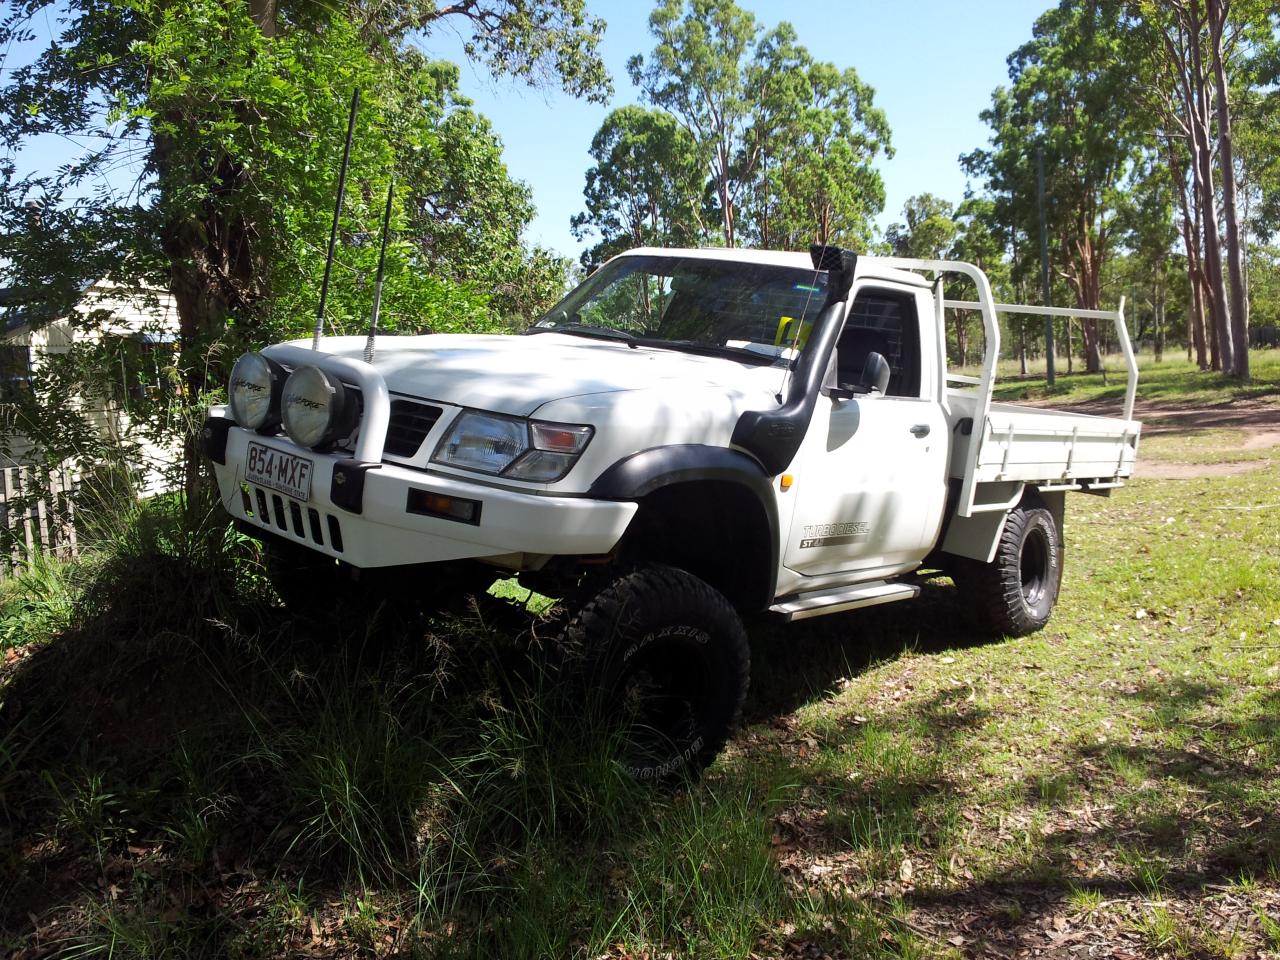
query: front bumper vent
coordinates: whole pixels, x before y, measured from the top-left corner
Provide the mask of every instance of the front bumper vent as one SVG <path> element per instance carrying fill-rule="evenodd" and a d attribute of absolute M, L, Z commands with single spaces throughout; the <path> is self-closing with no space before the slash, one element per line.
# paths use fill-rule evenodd
<path fill-rule="evenodd" d="M 249 484 L 241 484 L 241 499 L 245 518 L 269 530 L 274 526 L 280 533 L 305 544 L 309 543 L 321 547 L 327 546 L 337 553 L 342 553 L 344 548 L 340 521 L 337 516 L 300 503 L 289 497 Z"/>

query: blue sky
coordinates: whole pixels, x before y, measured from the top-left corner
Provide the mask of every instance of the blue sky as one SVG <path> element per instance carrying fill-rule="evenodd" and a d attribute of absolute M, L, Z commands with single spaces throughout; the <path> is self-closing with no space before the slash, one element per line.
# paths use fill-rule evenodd
<path fill-rule="evenodd" d="M 978 118 L 995 87 L 1007 81 L 1006 56 L 1030 37 L 1032 24 L 1051 0 L 820 0 L 798 3 L 781 0 L 738 0 L 767 29 L 786 19 L 796 27 L 800 40 L 816 58 L 854 69 L 875 88 L 875 102 L 886 113 L 896 154 L 879 162 L 888 197 L 879 227 L 900 219 L 903 202 L 914 193 L 929 192 L 958 203 L 966 187 L 957 156 L 987 142 L 987 129 Z M 530 186 L 537 211 L 525 239 L 575 258 L 584 246 L 573 239 L 568 220 L 580 210 L 590 141 L 610 109 L 640 99 L 626 75 L 625 62 L 634 53 L 649 54 L 654 43 L 647 26 L 651 0 L 587 0 L 591 12 L 609 23 L 600 49 L 616 85 L 612 103 L 602 106 L 490 76 L 482 65 L 464 61 L 461 38 L 447 26 L 422 41 L 427 52 L 461 63 L 461 87 L 502 137 L 509 172 Z M 21 166 L 51 169 L 67 159 L 67 144 L 45 140 L 25 150 Z M 10 50 L 9 69 L 34 53 L 30 50 Z M 118 173 L 119 186 L 133 180 Z"/>
<path fill-rule="evenodd" d="M 915 194 L 928 191 L 956 203 L 962 199 L 966 184 L 957 157 L 987 142 L 987 127 L 978 119 L 995 87 L 1007 82 L 1006 56 L 1030 38 L 1033 21 L 1050 5 L 1049 0 L 813 0 L 804 4 L 777 0 L 738 0 L 767 29 L 786 19 L 796 27 L 800 40 L 816 58 L 854 69 L 875 88 L 875 102 L 887 113 L 896 156 L 878 163 L 886 184 L 886 210 L 879 220 L 881 228 L 900 218 L 904 200 Z M 576 258 L 583 246 L 573 239 L 568 221 L 580 208 L 590 141 L 610 108 L 640 100 L 626 75 L 625 62 L 634 53 L 649 54 L 654 44 L 646 23 L 652 4 L 622 0 L 587 0 L 591 11 L 609 22 L 601 48 L 615 85 L 614 101 L 604 107 L 494 79 L 479 65 L 463 64 L 460 38 L 442 30 L 422 43 L 427 51 L 461 63 L 461 87 L 493 124 L 504 143 L 510 173 L 530 185 L 538 212 L 526 235 L 530 240 Z"/>

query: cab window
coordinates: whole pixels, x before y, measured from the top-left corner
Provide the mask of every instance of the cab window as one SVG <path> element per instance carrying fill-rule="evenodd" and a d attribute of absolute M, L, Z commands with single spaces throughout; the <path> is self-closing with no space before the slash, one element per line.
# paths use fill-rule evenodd
<path fill-rule="evenodd" d="M 838 380 L 842 383 L 857 383 L 867 356 L 872 351 L 881 353 L 889 363 L 891 374 L 887 391 L 888 396 L 919 398 L 920 392 L 920 354 L 919 329 L 914 296 L 875 290 L 860 292 L 854 301 L 837 345 Z"/>

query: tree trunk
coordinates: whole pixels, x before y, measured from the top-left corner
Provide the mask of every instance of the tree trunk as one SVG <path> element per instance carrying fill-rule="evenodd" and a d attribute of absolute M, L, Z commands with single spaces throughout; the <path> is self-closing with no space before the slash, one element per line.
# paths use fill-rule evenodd
<path fill-rule="evenodd" d="M 1023 378 L 1027 376 L 1027 345 L 1025 323 L 1025 317 L 1019 317 L 1019 364 L 1020 374 Z"/>
<path fill-rule="evenodd" d="M 1077 259 L 1077 276 L 1075 285 L 1076 307 L 1087 310 L 1099 309 L 1101 264 L 1096 248 L 1087 231 L 1081 229 L 1082 239 L 1076 243 Z M 1086 373 L 1096 373 L 1101 371 L 1101 352 L 1096 320 L 1091 318 L 1081 318 L 1081 339 Z"/>
<path fill-rule="evenodd" d="M 1230 333 L 1234 349 L 1230 373 L 1239 378 L 1249 380 L 1248 323 L 1247 293 L 1243 278 L 1243 257 L 1238 219 L 1232 132 L 1222 38 L 1227 10 L 1223 0 L 1208 0 L 1207 5 L 1212 40 L 1211 60 L 1216 92 L 1216 112 L 1218 124 L 1219 161 L 1223 182 L 1223 209 L 1226 231 L 1227 259 L 1230 282 Z"/>
<path fill-rule="evenodd" d="M 217 383 L 222 381 L 221 358 L 214 352 L 231 315 L 251 309 L 264 295 L 266 268 L 253 242 L 257 230 L 238 213 L 229 213 L 219 199 L 225 195 L 234 196 L 246 187 L 246 172 L 225 155 L 210 163 L 210 192 L 200 211 L 170 219 L 160 228 L 160 246 L 170 266 L 171 293 L 177 309 L 180 343 L 179 364 L 188 401 L 196 401 L 206 389 L 210 372 Z M 188 437 L 184 447 L 185 492 L 189 504 L 198 505 L 206 489 L 207 469 L 194 437 Z M 159 174 L 161 199 L 173 184 L 182 184 L 190 174 L 171 169 L 184 161 L 174 155 L 171 144 L 163 136 L 156 136 L 151 158 Z M 193 122 L 191 117 L 169 117 L 170 122 Z"/>
<path fill-rule="evenodd" d="M 1190 313 L 1187 320 L 1188 360 L 1194 347 L 1197 367 L 1202 371 L 1209 368 L 1205 339 L 1205 318 L 1202 294 L 1203 282 L 1199 252 L 1201 246 L 1197 222 L 1193 215 L 1194 200 L 1188 201 L 1185 171 L 1171 142 L 1168 146 L 1167 162 L 1177 191 L 1181 220 L 1181 228 L 1184 245 L 1187 255 L 1188 277 L 1191 296 Z"/>
<path fill-rule="evenodd" d="M 726 247 L 731 248 L 735 247 L 735 213 L 733 199 L 729 189 L 729 172 L 730 160 L 727 148 L 722 143 L 717 145 L 718 170 L 715 171 L 718 182 L 718 192 L 722 207 L 722 214 L 723 234 Z"/>
<path fill-rule="evenodd" d="M 277 29 L 278 0 L 249 0 L 250 16 L 265 37 L 275 37 Z"/>
<path fill-rule="evenodd" d="M 1192 105 L 1191 128 L 1198 179 L 1204 246 L 1204 267 L 1210 295 L 1209 312 L 1213 322 L 1213 339 L 1217 346 L 1215 369 L 1230 372 L 1233 367 L 1232 341 L 1225 285 L 1221 267 L 1221 248 L 1212 167 L 1212 149 L 1210 143 L 1209 92 L 1199 43 L 1194 41 L 1191 45 L 1194 75 L 1192 86 L 1195 101 Z"/>
<path fill-rule="evenodd" d="M 1165 281 L 1163 263 L 1159 262 L 1157 266 L 1153 308 L 1155 331 L 1153 351 L 1155 362 L 1162 362 L 1165 343 L 1164 339 L 1165 319 Z"/>

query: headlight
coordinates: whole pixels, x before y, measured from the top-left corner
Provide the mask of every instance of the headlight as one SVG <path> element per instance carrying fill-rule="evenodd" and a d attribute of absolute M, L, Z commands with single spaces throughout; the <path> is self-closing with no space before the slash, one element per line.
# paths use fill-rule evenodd
<path fill-rule="evenodd" d="M 532 422 L 516 418 L 468 411 L 460 415 L 433 455 L 433 462 L 489 474 L 536 482 L 551 482 L 564 476 L 577 460 L 592 436 L 593 428 L 589 426 Z"/>
<path fill-rule="evenodd" d="M 434 461 L 465 469 L 498 475 L 528 448 L 528 426 L 525 420 L 473 412 L 464 412 L 455 421 L 449 433 L 441 442 L 433 456 Z"/>
<path fill-rule="evenodd" d="M 259 353 L 251 352 L 242 355 L 234 365 L 229 382 L 228 397 L 233 420 L 242 428 L 256 430 L 276 426 L 279 422 L 279 395 L 284 371 Z"/>
<path fill-rule="evenodd" d="M 354 430 L 359 415 L 354 395 L 338 380 L 314 366 L 304 366 L 295 370 L 286 381 L 283 389 L 282 418 L 287 435 L 297 444 L 308 447 L 323 447 L 347 436 Z"/>

